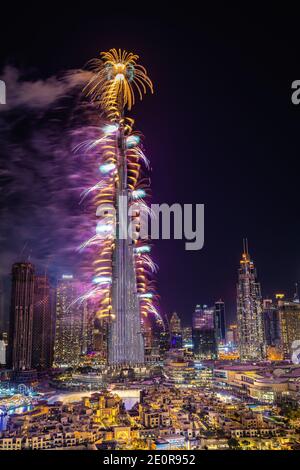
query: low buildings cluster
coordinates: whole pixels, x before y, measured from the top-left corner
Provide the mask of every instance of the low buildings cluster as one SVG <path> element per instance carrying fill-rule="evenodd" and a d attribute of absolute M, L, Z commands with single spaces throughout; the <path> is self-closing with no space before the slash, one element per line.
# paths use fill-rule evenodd
<path fill-rule="evenodd" d="M 300 367 L 297 365 L 282 363 L 275 364 L 270 362 L 263 364 L 245 364 L 227 365 L 221 364 L 215 367 L 213 380 L 216 387 L 233 391 L 240 396 L 260 401 L 266 403 L 278 403 L 286 401 L 291 401 L 300 406 Z"/>
<path fill-rule="evenodd" d="M 300 418 L 296 413 L 284 414 L 284 407 L 297 402 L 300 367 L 286 366 L 277 367 L 268 365 L 218 365 L 208 373 L 208 367 L 201 367 L 201 387 L 193 375 L 192 380 L 182 383 L 180 372 L 183 364 L 178 360 L 169 363 L 168 376 L 157 380 L 147 380 L 140 388 L 139 401 L 128 411 L 119 395 L 105 389 L 69 403 L 58 401 L 51 404 L 47 401 L 41 402 L 28 412 L 10 416 L 5 430 L 0 433 L 0 450 L 70 448 L 109 449 L 229 449 L 234 448 L 249 449 L 297 449 L 300 445 Z M 176 373 L 171 373 L 174 367 Z"/>

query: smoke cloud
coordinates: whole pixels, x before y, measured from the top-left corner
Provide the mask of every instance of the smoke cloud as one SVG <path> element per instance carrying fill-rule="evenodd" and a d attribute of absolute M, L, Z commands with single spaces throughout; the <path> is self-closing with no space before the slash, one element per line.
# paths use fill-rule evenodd
<path fill-rule="evenodd" d="M 44 80 L 31 81 L 23 79 L 23 75 L 15 68 L 9 66 L 5 68 L 1 78 L 7 83 L 7 105 L 0 108 L 0 275 L 8 275 L 13 262 L 30 259 L 40 271 L 46 269 L 55 275 L 67 271 L 76 273 L 83 261 L 77 250 L 78 246 L 91 235 L 95 227 L 88 204 L 79 206 L 80 195 L 83 190 L 97 182 L 97 166 L 94 158 L 79 154 L 73 152 L 75 144 L 90 137 L 93 132 L 98 131 L 101 123 L 98 111 L 86 101 L 81 92 L 91 73 L 78 70 L 65 72 L 59 77 L 51 77 Z"/>

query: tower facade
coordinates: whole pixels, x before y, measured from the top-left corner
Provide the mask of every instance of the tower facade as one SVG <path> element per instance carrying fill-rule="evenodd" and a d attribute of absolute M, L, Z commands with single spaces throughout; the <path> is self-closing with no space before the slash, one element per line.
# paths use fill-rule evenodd
<path fill-rule="evenodd" d="M 278 314 L 279 318 L 280 338 L 281 346 L 283 354 L 285 359 L 291 359 L 293 351 L 293 343 L 299 341 L 300 341 L 300 304 L 298 298 L 294 299 L 295 300 L 290 301 L 283 299 L 278 299 L 277 306 Z"/>
<path fill-rule="evenodd" d="M 225 303 L 221 300 L 215 302 L 216 328 L 217 328 L 217 339 L 219 344 L 225 344 L 226 340 L 226 326 L 225 307 Z"/>
<path fill-rule="evenodd" d="M 216 359 L 218 354 L 217 345 L 217 338 L 216 319 L 215 310 L 212 306 L 212 309 L 205 305 L 201 308 L 198 304 L 193 315 L 193 327 L 192 332 L 193 346 L 193 350 L 195 358 L 200 359 Z"/>
<path fill-rule="evenodd" d="M 261 288 L 257 278 L 256 270 L 254 264 L 251 260 L 248 250 L 248 245 L 247 240 L 244 240 L 244 249 L 238 273 L 237 296 L 237 316 L 239 340 L 240 359 L 243 361 L 259 361 L 264 359 L 266 354 L 265 348 L 264 329 L 263 322 L 262 305 Z"/>
<path fill-rule="evenodd" d="M 170 331 L 171 347 L 174 348 L 181 348 L 182 346 L 182 329 L 181 320 L 177 313 L 175 312 L 174 312 L 171 317 L 169 324 Z"/>
<path fill-rule="evenodd" d="M 132 238 L 128 236 L 128 229 L 130 221 L 128 214 L 128 199 L 129 201 L 126 153 L 126 142 L 122 127 L 117 137 L 119 162 L 118 173 L 119 174 L 116 191 L 116 232 L 115 247 L 113 255 L 112 272 L 112 311 L 115 319 L 109 323 L 108 348 L 108 363 L 113 366 L 132 366 L 144 364 L 144 345 L 141 324 L 139 301 L 137 290 L 134 256 L 134 246 Z"/>
<path fill-rule="evenodd" d="M 70 275 L 63 275 L 61 279 L 58 281 L 56 298 L 56 313 L 55 336 L 54 361 L 56 366 L 65 367 L 72 367 L 78 365 L 82 351 L 83 341 L 83 326 L 85 303 L 81 304 L 75 301 L 82 293 L 82 285 Z"/>
<path fill-rule="evenodd" d="M 181 322 L 180 318 L 176 312 L 174 312 L 171 317 L 170 322 L 170 330 L 171 334 L 180 334 L 181 332 Z"/>
<path fill-rule="evenodd" d="M 142 233 L 144 216 L 148 217 L 151 211 L 147 204 L 149 180 L 145 175 L 150 163 L 143 152 L 140 133 L 134 130 L 134 120 L 126 115 L 126 110 L 130 111 L 136 100 L 135 94 L 141 99 L 148 89 L 153 93 L 153 86 L 144 67 L 137 63 L 139 58 L 136 54 L 118 49 L 111 49 L 91 61 L 92 77 L 85 88 L 86 93 L 100 108 L 105 125 L 102 129 L 103 134 L 89 142 L 87 150 L 95 153 L 98 170 L 101 174 L 100 182 L 86 190 L 86 195 L 91 192 L 94 196 L 94 203 L 97 208 L 96 215 L 100 218 L 96 228 L 96 234 L 84 243 L 83 247 L 95 245 L 96 249 L 93 265 L 93 287 L 87 295 L 97 307 L 95 314 L 97 319 L 105 321 L 108 327 L 108 364 L 113 367 L 131 367 L 144 364 L 144 350 L 142 324 L 142 318 L 152 315 L 162 324 L 162 320 L 157 307 L 157 300 L 152 275 L 157 269 L 149 254 L 151 250 L 147 234 Z"/>
<path fill-rule="evenodd" d="M 33 321 L 34 295 L 34 266 L 30 263 L 15 263 L 12 268 L 12 285 L 11 300 L 10 323 L 9 354 L 9 365 L 16 371 L 30 370 L 32 359 L 32 343 Z"/>
<path fill-rule="evenodd" d="M 280 327 L 279 314 L 278 310 L 276 306 L 271 299 L 264 299 L 263 304 L 263 314 L 264 326 L 265 338 L 266 346 L 279 347 L 280 345 Z"/>
<path fill-rule="evenodd" d="M 48 278 L 45 274 L 44 276 L 35 276 L 34 297 L 33 322 L 32 353 L 32 367 L 41 370 L 50 368 L 52 364 L 54 342 L 53 333 L 54 314 L 51 302 L 51 289 Z"/>

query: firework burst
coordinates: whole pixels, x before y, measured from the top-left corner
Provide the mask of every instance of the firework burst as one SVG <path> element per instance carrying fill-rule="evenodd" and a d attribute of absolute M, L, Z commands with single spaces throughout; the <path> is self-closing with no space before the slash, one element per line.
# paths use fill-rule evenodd
<path fill-rule="evenodd" d="M 101 208 L 101 216 L 97 220 L 96 233 L 91 234 L 90 238 L 81 244 L 79 250 L 90 250 L 94 253 L 93 270 L 93 287 L 85 294 L 85 298 L 93 299 L 97 306 L 97 317 L 101 319 L 114 319 L 115 315 L 112 305 L 112 287 L 113 255 L 115 247 L 114 236 L 116 232 L 116 221 L 108 208 L 116 206 L 116 190 L 120 176 L 118 172 L 118 159 L 117 144 L 120 128 L 124 140 L 127 175 L 128 200 L 132 221 L 138 233 L 143 217 L 151 217 L 151 212 L 147 202 L 150 191 L 147 173 L 149 162 L 143 151 L 141 134 L 134 130 L 134 119 L 124 116 L 126 109 L 130 110 L 135 102 L 136 95 L 141 99 L 148 89 L 153 93 L 153 85 L 147 74 L 146 69 L 137 63 L 138 55 L 114 49 L 101 53 L 100 58 L 94 59 L 88 63 L 93 75 L 84 89 L 85 94 L 101 109 L 105 124 L 98 129 L 94 138 L 83 141 L 76 146 L 75 151 L 93 155 L 95 159 L 100 174 L 99 181 L 82 192 L 82 201 L 92 195 L 95 208 Z M 158 268 L 150 257 L 151 245 L 148 240 L 137 238 L 134 242 L 134 256 L 136 280 L 140 311 L 141 322 L 145 322 L 147 317 L 154 318 L 159 324 L 163 325 L 158 306 L 158 298 L 153 277 Z M 108 211 L 102 211 L 106 206 Z"/>

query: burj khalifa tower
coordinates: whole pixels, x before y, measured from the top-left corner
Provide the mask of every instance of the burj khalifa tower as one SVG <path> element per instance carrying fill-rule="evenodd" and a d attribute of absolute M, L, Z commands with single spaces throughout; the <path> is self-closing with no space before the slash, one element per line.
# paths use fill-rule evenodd
<path fill-rule="evenodd" d="M 118 167 L 118 182 L 116 190 L 116 237 L 112 263 L 112 309 L 115 319 L 109 323 L 108 348 L 108 361 L 109 365 L 118 366 L 132 366 L 139 365 L 144 363 L 144 346 L 141 328 L 141 321 L 134 258 L 134 246 L 133 241 L 128 235 L 129 220 L 128 209 L 129 194 L 127 180 L 126 140 L 124 136 L 124 131 L 121 126 L 117 135 Z"/>
<path fill-rule="evenodd" d="M 146 208 L 147 189 L 144 185 L 144 166 L 147 161 L 140 145 L 140 135 L 133 130 L 134 119 L 125 116 L 125 111 L 130 110 L 135 101 L 135 93 L 141 98 L 148 88 L 153 93 L 153 87 L 144 67 L 136 63 L 139 56 L 120 50 L 112 49 L 108 52 L 102 53 L 101 58 L 92 60 L 92 77 L 86 88 L 87 94 L 101 109 L 108 130 L 104 136 L 93 143 L 93 147 L 101 142 L 102 148 L 100 169 L 103 174 L 103 180 L 95 187 L 99 189 L 95 198 L 97 206 L 110 203 L 113 207 L 115 214 L 113 221 L 106 216 L 102 217 L 97 233 L 93 240 L 97 242 L 97 235 L 106 235 L 100 241 L 97 255 L 94 281 L 97 285 L 93 291 L 99 300 L 98 318 L 103 319 L 108 327 L 108 344 L 107 359 L 108 365 L 116 368 L 133 367 L 144 365 L 144 346 L 142 330 L 142 318 L 146 318 L 148 314 L 158 315 L 155 304 L 155 294 L 153 290 L 153 282 L 149 281 L 149 272 L 155 268 L 149 254 L 150 247 L 145 240 L 137 240 L 128 229 L 134 219 L 137 227 L 141 218 L 139 207 Z M 138 206 L 134 216 L 129 215 L 129 208 L 134 204 Z M 113 226 L 113 239 L 110 231 Z"/>

